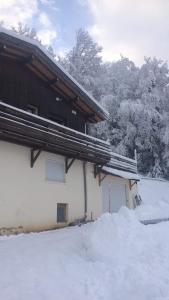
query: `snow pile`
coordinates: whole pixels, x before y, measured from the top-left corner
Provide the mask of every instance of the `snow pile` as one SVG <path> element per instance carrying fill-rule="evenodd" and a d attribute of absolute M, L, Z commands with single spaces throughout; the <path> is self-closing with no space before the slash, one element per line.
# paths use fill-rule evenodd
<path fill-rule="evenodd" d="M 143 202 L 141 206 L 140 206 L 135 209 L 136 216 L 141 220 L 148 220 L 165 218 L 169 218 L 169 182 L 164 180 L 156 179 L 144 178 L 139 182 L 138 186 L 138 190 Z"/>
<path fill-rule="evenodd" d="M 164 180 L 160 179 L 146 178 L 142 178 L 140 182 L 138 184 L 139 192 L 142 198 L 144 203 L 151 205 L 157 204 L 158 203 L 162 201 L 169 204 L 169 181 Z"/>
<path fill-rule="evenodd" d="M 134 212 L 130 211 L 126 208 L 122 208 L 118 214 L 106 214 L 93 223 L 78 227 L 64 229 L 35 234 L 30 234 L 7 238 L 3 237 L 0 238 L 0 269 L 2 270 L 0 274 L 0 299 L 7 300 L 17 300 L 21 299 L 28 300 L 54 300 L 58 299 L 63 300 L 145 300 L 169 300 L 169 223 L 167 222 L 156 225 L 145 226 L 140 223 L 135 216 Z"/>
<path fill-rule="evenodd" d="M 125 207 L 122 207 L 118 213 L 111 214 L 107 213 L 103 215 L 96 221 L 90 229 L 90 232 L 87 232 L 87 236 L 85 236 L 85 245 L 87 252 L 88 257 L 93 260 L 102 260 L 100 261 L 110 260 L 115 263 L 123 256 L 124 248 L 126 252 L 130 248 L 131 244 L 130 245 L 131 240 L 134 240 L 133 234 L 135 234 L 137 228 L 141 228 L 142 226 L 140 222 L 136 218 L 133 211 L 129 210 Z"/>
<path fill-rule="evenodd" d="M 102 263 L 103 274 L 102 283 L 100 280 L 100 284 L 105 286 L 105 290 L 108 290 L 110 294 L 108 298 L 106 296 L 100 299 L 109 299 L 120 300 L 124 299 L 131 300 L 142 300 L 147 299 L 151 300 L 169 299 L 169 229 L 169 223 L 165 223 L 157 225 L 146 226 L 141 224 L 135 217 L 134 212 L 130 211 L 126 208 L 122 208 L 118 214 L 105 214 L 97 221 L 93 225 L 86 239 L 86 247 L 87 257 L 97 265 L 98 263 Z"/>

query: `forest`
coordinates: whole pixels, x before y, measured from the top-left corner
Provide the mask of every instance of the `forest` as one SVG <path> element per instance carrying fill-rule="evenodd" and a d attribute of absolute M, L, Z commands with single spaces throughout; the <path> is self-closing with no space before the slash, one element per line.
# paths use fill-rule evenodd
<path fill-rule="evenodd" d="M 121 55 L 120 61 L 103 62 L 101 56 L 102 48 L 94 42 L 87 31 L 80 29 L 77 33 L 75 46 L 68 52 L 64 58 L 58 57 L 57 59 L 72 76 L 108 110 L 110 116 L 108 121 L 100 123 L 96 126 L 90 126 L 89 130 L 92 135 L 109 141 L 114 152 L 133 158 L 135 149 L 137 153 L 138 169 L 139 173 L 147 176 L 169 178 L 169 82 L 169 71 L 167 63 L 154 57 L 145 57 L 143 65 L 137 67 L 134 62 Z"/>

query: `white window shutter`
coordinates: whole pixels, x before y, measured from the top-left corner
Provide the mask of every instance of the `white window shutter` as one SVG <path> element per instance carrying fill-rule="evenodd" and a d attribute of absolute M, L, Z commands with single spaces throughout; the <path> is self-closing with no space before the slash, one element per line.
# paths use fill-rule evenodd
<path fill-rule="evenodd" d="M 46 180 L 50 181 L 65 182 L 65 163 L 64 159 L 61 159 L 57 160 L 47 160 L 46 163 Z"/>

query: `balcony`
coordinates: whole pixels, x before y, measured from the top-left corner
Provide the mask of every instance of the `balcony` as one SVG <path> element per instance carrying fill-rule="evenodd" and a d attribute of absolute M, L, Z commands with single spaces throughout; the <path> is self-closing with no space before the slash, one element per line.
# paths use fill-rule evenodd
<path fill-rule="evenodd" d="M 0 139 L 6 141 L 12 142 L 21 145 L 29 147 L 35 150 L 41 150 L 63 155 L 69 158 L 74 158 L 83 160 L 102 165 L 110 161 L 111 156 L 111 152 L 110 145 L 106 142 L 82 133 L 61 125 L 57 123 L 14 107 L 5 103 L 0 102 Z"/>
<path fill-rule="evenodd" d="M 125 171 L 133 173 L 137 173 L 137 161 L 133 159 L 131 159 L 127 157 L 120 155 L 116 153 L 111 152 L 111 157 L 110 161 L 106 164 L 107 167 L 112 168 L 123 171 Z"/>

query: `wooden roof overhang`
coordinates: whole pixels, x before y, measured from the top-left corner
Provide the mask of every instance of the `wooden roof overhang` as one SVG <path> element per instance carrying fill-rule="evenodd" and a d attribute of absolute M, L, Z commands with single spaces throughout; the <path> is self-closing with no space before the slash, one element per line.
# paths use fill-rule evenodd
<path fill-rule="evenodd" d="M 10 31 L 0 28 L 0 57 L 5 57 L 10 58 L 21 64 L 25 66 L 43 80 L 45 84 L 49 86 L 58 93 L 62 96 L 65 101 L 71 102 L 74 107 L 85 115 L 87 122 L 96 123 L 108 119 L 108 115 L 107 111 L 103 109 L 95 99 L 90 95 L 54 60 L 47 53 L 36 41 L 17 35 Z"/>
<path fill-rule="evenodd" d="M 137 161 L 133 159 L 127 158 L 129 157 L 122 156 L 113 152 L 110 153 L 111 159 L 104 165 L 95 165 L 94 169 L 94 173 L 95 179 L 98 174 L 99 185 L 101 185 L 101 182 L 105 179 L 107 175 L 116 176 L 114 177 L 124 178 L 129 180 L 130 188 L 135 184 L 130 182 L 132 181 L 130 180 L 134 180 L 134 182 L 136 182 L 140 180 L 140 178 L 137 172 Z"/>
<path fill-rule="evenodd" d="M 123 178 L 136 181 L 140 181 L 140 180 L 137 175 L 137 173 L 130 172 L 113 168 L 112 167 L 112 171 L 110 168 L 105 169 L 107 168 L 105 167 L 101 169 L 100 172 L 101 173 L 105 174 L 106 175 L 111 175 L 116 177 Z M 124 174 L 124 175 L 122 174 L 121 176 L 120 172 L 119 173 L 118 175 L 118 172 L 115 172 L 117 171 L 122 171 Z M 124 176 L 125 174 L 125 173 L 128 174 L 130 174 L 130 176 L 131 177 L 127 178 L 127 176 L 128 175 Z M 111 170 L 108 170 L 109 169 Z M 115 171 L 114 170 L 115 169 Z"/>
<path fill-rule="evenodd" d="M 103 164 L 107 163 L 110 159 L 110 145 L 103 141 L 89 136 L 56 123 L 49 120 L 32 114 L 16 108 L 10 105 L 0 102 L 0 139 L 18 144 L 29 147 L 36 150 L 37 149 L 63 155 L 69 158 L 75 158 L 91 162 L 97 164 Z"/>
<path fill-rule="evenodd" d="M 137 171 L 137 161 L 121 155 L 112 152 L 110 153 L 111 157 L 110 161 L 108 162 L 103 166 L 101 166 L 95 165 L 94 172 L 95 178 L 98 174 L 99 181 L 99 185 L 101 185 L 101 182 L 105 179 L 107 175 L 111 175 L 116 177 L 128 179 L 129 181 L 130 189 L 138 180 L 139 182 L 140 178 Z M 134 183 L 131 183 L 131 180 L 134 180 Z"/>
<path fill-rule="evenodd" d="M 99 179 L 99 185 L 101 185 L 101 182 L 109 175 L 115 177 L 126 179 L 130 182 L 129 183 L 130 190 L 139 180 L 140 182 L 140 178 L 138 174 L 137 173 L 129 172 L 128 171 L 110 167 L 103 166 L 103 168 L 98 169 L 97 172 Z M 132 182 L 133 181 L 135 182 Z"/>

